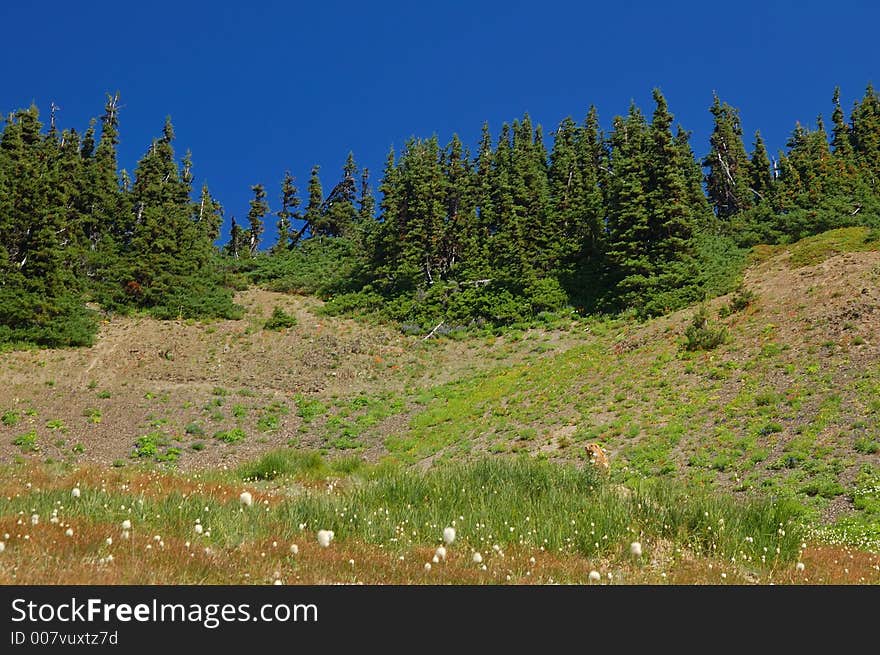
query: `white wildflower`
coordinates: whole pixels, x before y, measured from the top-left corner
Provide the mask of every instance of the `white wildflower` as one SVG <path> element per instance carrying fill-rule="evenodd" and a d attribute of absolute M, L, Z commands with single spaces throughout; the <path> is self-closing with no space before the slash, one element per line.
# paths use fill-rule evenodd
<path fill-rule="evenodd" d="M 642 553 L 642 547 L 640 542 L 632 542 L 630 546 L 630 552 L 633 557 L 641 557 Z"/>
<path fill-rule="evenodd" d="M 296 544 L 292 544 L 289 549 L 291 554 L 295 556 L 296 555 L 298 555 L 299 551 L 298 545 Z"/>
<path fill-rule="evenodd" d="M 81 494 L 81 490 L 77 487 L 75 487 L 71 490 L 71 494 L 73 498 L 79 498 Z"/>
<path fill-rule="evenodd" d="M 328 547 L 330 543 L 334 536 L 334 532 L 329 530 L 319 530 L 317 534 L 317 539 L 319 544 L 323 547 Z"/>
<path fill-rule="evenodd" d="M 478 564 L 482 563 L 483 559 L 483 558 L 480 552 L 474 552 L 473 556 L 472 557 L 472 561 L 477 564 Z"/>
<path fill-rule="evenodd" d="M 439 558 L 440 559 L 445 560 L 447 555 L 447 551 L 445 547 L 444 546 L 440 546 L 436 549 L 435 553 L 435 557 Z"/>
<path fill-rule="evenodd" d="M 239 500 L 242 506 L 248 507 L 252 505 L 253 501 L 252 493 L 245 491 L 241 493 Z"/>
<path fill-rule="evenodd" d="M 456 536 L 456 532 L 455 528 L 451 527 L 446 527 L 443 531 L 443 537 L 444 541 L 448 546 L 454 542 Z"/>

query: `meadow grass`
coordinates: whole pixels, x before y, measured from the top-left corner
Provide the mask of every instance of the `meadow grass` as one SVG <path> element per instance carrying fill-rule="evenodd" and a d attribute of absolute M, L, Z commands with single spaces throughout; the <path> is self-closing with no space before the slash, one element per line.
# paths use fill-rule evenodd
<path fill-rule="evenodd" d="M 288 541 L 310 539 L 318 529 L 334 530 L 336 543 L 354 542 L 376 546 L 392 554 L 439 546 L 444 526 L 454 526 L 458 533 L 455 548 L 485 552 L 511 549 L 592 558 L 628 559 L 629 543 L 639 540 L 649 562 L 654 552 L 671 548 L 697 556 L 740 560 L 760 570 L 796 561 L 804 534 L 797 505 L 763 499 L 743 500 L 669 483 L 641 484 L 631 490 L 603 480 L 593 469 L 558 465 L 523 456 L 512 458 L 485 458 L 469 463 L 444 464 L 424 473 L 387 463 L 372 466 L 330 462 L 313 453 L 274 453 L 236 471 L 200 478 L 161 472 L 131 471 L 107 473 L 43 473 L 43 482 L 17 494 L 7 488 L 0 502 L 0 515 L 28 517 L 36 513 L 46 520 L 56 509 L 70 526 L 82 521 L 108 526 L 107 531 L 115 535 L 122 520 L 129 519 L 139 535 L 161 535 L 163 540 L 194 538 L 193 527 L 197 521 L 206 528 L 199 545 L 219 549 L 237 549 L 268 540 Z M 237 494 L 243 487 L 254 490 L 254 507 L 242 508 Z M 79 479 L 82 497 L 71 499 L 72 479 Z M 24 469 L 6 476 L 21 481 Z"/>

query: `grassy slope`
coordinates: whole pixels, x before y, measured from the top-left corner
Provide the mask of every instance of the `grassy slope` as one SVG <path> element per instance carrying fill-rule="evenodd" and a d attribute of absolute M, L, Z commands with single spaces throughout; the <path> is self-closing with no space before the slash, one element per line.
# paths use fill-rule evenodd
<path fill-rule="evenodd" d="M 634 487 L 641 479 L 679 479 L 694 489 L 717 488 L 747 497 L 792 498 L 809 509 L 812 523 L 837 523 L 821 537 L 846 541 L 876 552 L 880 541 L 880 400 L 880 337 L 878 330 L 880 255 L 864 229 L 830 231 L 786 248 L 757 248 L 744 285 L 758 297 L 746 309 L 718 319 L 728 296 L 710 302 L 710 316 L 729 330 L 728 343 L 708 353 L 685 353 L 679 345 L 693 309 L 639 325 L 622 319 L 577 321 L 565 326 L 461 341 L 430 342 L 319 315 L 316 301 L 255 292 L 246 295 L 249 319 L 201 325 L 114 322 L 106 327 L 96 348 L 79 352 L 9 353 L 2 359 L 0 409 L 18 414 L 17 424 L 0 426 L 0 452 L 8 462 L 16 457 L 127 464 L 139 435 L 159 433 L 159 455 L 176 446 L 181 469 L 207 469 L 236 463 L 285 444 L 319 449 L 328 456 L 353 455 L 375 461 L 383 458 L 420 467 L 521 451 L 559 462 L 583 463 L 583 443 L 599 440 L 611 454 L 613 483 Z M 259 325 L 277 303 L 296 313 L 300 324 L 283 334 L 265 333 Z M 232 445 L 210 435 L 238 427 L 246 436 Z M 30 430 L 36 432 L 36 452 L 10 442 Z M 137 357 L 166 345 L 171 344 L 174 357 Z M 192 423 L 203 428 L 204 437 L 186 430 Z M 95 423 L 93 405 L 104 410 Z"/>

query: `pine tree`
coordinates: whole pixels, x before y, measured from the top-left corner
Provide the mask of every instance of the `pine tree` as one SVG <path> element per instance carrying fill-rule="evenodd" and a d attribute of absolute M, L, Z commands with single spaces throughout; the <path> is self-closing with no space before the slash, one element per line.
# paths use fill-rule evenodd
<path fill-rule="evenodd" d="M 223 221 L 223 207 L 211 194 L 207 184 L 203 184 L 197 209 L 197 213 L 195 220 L 204 239 L 213 244 L 219 238 Z"/>
<path fill-rule="evenodd" d="M 583 166 L 579 156 L 578 148 L 581 138 L 579 128 L 571 117 L 566 117 L 556 130 L 553 148 L 550 154 L 550 163 L 548 175 L 552 219 L 558 230 L 557 238 L 561 241 L 562 259 L 571 259 L 580 249 L 584 237 L 579 230 L 585 210 L 582 206 L 584 195 Z"/>
<path fill-rule="evenodd" d="M 198 271 L 207 264 L 213 246 L 193 219 L 194 212 L 188 193 L 188 183 L 182 179 L 174 157 L 173 143 L 174 135 L 173 126 L 169 117 L 163 129 L 163 136 L 155 140 L 149 150 L 138 163 L 131 192 L 134 215 L 134 225 L 130 246 L 127 250 L 130 271 L 128 280 L 123 282 L 128 301 L 146 307 L 157 307 L 188 284 L 187 280 L 195 279 Z"/>
<path fill-rule="evenodd" d="M 738 111 L 725 103 L 721 103 L 716 94 L 710 110 L 714 119 L 714 129 L 710 139 L 710 152 L 703 161 L 703 166 L 709 169 L 705 177 L 709 200 L 718 218 L 726 219 L 752 206 L 752 195 L 749 191 L 749 161 L 742 139 L 742 131 Z"/>
<path fill-rule="evenodd" d="M 832 115 L 833 131 L 832 145 L 835 156 L 845 161 L 851 161 L 853 155 L 852 134 L 850 126 L 846 122 L 845 115 L 840 104 L 840 88 L 835 86 L 833 97 L 834 110 Z"/>
<path fill-rule="evenodd" d="M 234 216 L 231 219 L 230 239 L 226 246 L 227 253 L 234 259 L 238 259 L 243 248 L 244 238 L 242 231 Z"/>
<path fill-rule="evenodd" d="M 266 199 L 266 193 L 263 184 L 258 184 L 251 187 L 254 196 L 250 203 L 250 208 L 248 213 L 249 227 L 247 248 L 251 257 L 255 256 L 258 250 L 264 229 L 263 218 L 269 213 L 269 209 Z"/>
<path fill-rule="evenodd" d="M 763 140 L 759 131 L 756 131 L 753 152 L 749 167 L 749 176 L 750 190 L 756 199 L 754 204 L 760 204 L 772 200 L 774 184 L 774 179 L 768 154 Z"/>
<path fill-rule="evenodd" d="M 696 198 L 692 182 L 696 174 L 694 160 L 686 140 L 676 139 L 671 132 L 673 117 L 661 92 L 656 88 L 653 93 L 656 106 L 649 133 L 648 148 L 650 165 L 647 190 L 650 209 L 650 237 L 656 277 L 657 297 L 651 297 L 644 308 L 649 313 L 665 311 L 690 299 L 687 289 L 695 284 L 698 272 L 692 240 L 697 230 L 708 223 L 708 207 L 702 192 Z M 695 172 L 688 176 L 689 169 Z"/>
<path fill-rule="evenodd" d="M 648 183 L 647 166 L 647 146 L 648 130 L 644 117 L 633 102 L 626 118 L 618 117 L 614 118 L 614 128 L 610 138 L 612 173 L 609 179 L 608 204 L 608 240 L 606 256 L 609 266 L 608 274 L 610 286 L 614 289 L 617 303 L 623 306 L 637 306 L 644 298 L 645 291 L 655 271 L 650 256 L 651 242 L 651 231 L 646 187 Z"/>
<path fill-rule="evenodd" d="M 373 222 L 375 217 L 375 200 L 369 182 L 369 169 L 363 168 L 361 173 L 360 194 L 358 200 L 358 221 L 364 224 L 369 224 Z"/>
<path fill-rule="evenodd" d="M 308 187 L 308 203 L 305 210 L 304 219 L 312 236 L 318 236 L 324 233 L 323 218 L 323 194 L 322 187 L 319 176 L 319 165 L 314 165 L 311 171 Z"/>
<path fill-rule="evenodd" d="M 574 234 L 579 247 L 576 257 L 580 267 L 586 266 L 594 269 L 599 265 L 603 250 L 605 207 L 603 189 L 608 187 L 608 173 L 609 167 L 608 154 L 603 134 L 600 128 L 597 109 L 591 105 L 576 143 L 577 156 L 581 174 L 581 185 L 578 215 L 578 221 L 574 227 Z"/>
<path fill-rule="evenodd" d="M 441 154 L 441 166 L 444 188 L 445 222 L 440 258 L 444 277 L 454 277 L 454 270 L 459 269 L 465 271 L 476 263 L 478 248 L 477 244 L 478 234 L 475 202 L 473 187 L 473 173 L 469 154 L 456 133 Z M 478 274 L 479 268 L 471 269 Z"/>
<path fill-rule="evenodd" d="M 301 204 L 295 184 L 295 180 L 290 171 L 286 171 L 282 180 L 281 195 L 281 209 L 275 213 L 278 217 L 277 228 L 278 236 L 273 251 L 278 252 L 288 249 L 292 240 L 293 219 L 298 218 L 297 208 Z"/>
<path fill-rule="evenodd" d="M 851 114 L 853 147 L 858 164 L 866 180 L 875 193 L 880 189 L 880 96 L 874 89 L 869 83 L 865 95 L 855 106 Z"/>
<path fill-rule="evenodd" d="M 349 236 L 353 234 L 358 215 L 355 205 L 357 193 L 357 167 L 352 153 L 349 153 L 343 169 L 342 179 L 330 192 L 323 204 L 321 219 L 316 228 L 316 232 L 321 235 L 330 237 Z"/>

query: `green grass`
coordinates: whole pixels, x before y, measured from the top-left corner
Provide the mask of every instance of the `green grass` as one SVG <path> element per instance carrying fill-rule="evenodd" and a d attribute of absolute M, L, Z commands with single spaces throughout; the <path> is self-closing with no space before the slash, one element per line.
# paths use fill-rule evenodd
<path fill-rule="evenodd" d="M 31 452 L 38 449 L 37 442 L 38 436 L 35 430 L 30 431 L 19 435 L 13 439 L 12 444 L 21 448 L 22 452 Z"/>
<path fill-rule="evenodd" d="M 235 428 L 225 431 L 219 431 L 214 434 L 214 438 L 229 444 L 233 444 L 241 441 L 246 438 L 245 432 L 240 428 Z"/>
<path fill-rule="evenodd" d="M 664 541 L 701 555 L 761 563 L 793 562 L 804 534 L 797 506 L 783 501 L 739 500 L 668 483 L 638 484 L 627 495 L 599 480 L 591 469 L 556 465 L 526 457 L 485 459 L 475 462 L 443 465 L 422 473 L 387 464 L 366 467 L 351 459 L 331 463 L 312 453 L 275 452 L 231 474 L 247 481 L 289 478 L 289 483 L 328 475 L 340 480 L 332 494 L 324 487 L 305 486 L 276 504 L 242 514 L 238 499 L 223 504 L 197 493 L 184 495 L 174 490 L 158 498 L 119 491 L 111 495 L 84 493 L 81 502 L 69 504 L 69 490 L 43 491 L 35 489 L 28 495 L 0 498 L 0 513 L 10 516 L 22 511 L 48 514 L 58 501 L 65 503 L 65 514 L 114 523 L 132 516 L 118 510 L 120 506 L 137 507 L 136 526 L 142 532 L 189 537 L 195 518 L 203 518 L 206 506 L 211 520 L 211 536 L 205 542 L 221 547 L 235 547 L 250 539 L 293 539 L 302 523 L 308 530 L 331 529 L 339 541 L 354 538 L 401 552 L 418 545 L 438 545 L 444 526 L 455 525 L 458 534 L 453 548 L 486 551 L 514 546 L 590 556 L 627 557 L 630 542 L 639 539 L 650 558 L 652 546 Z"/>
<path fill-rule="evenodd" d="M 865 227 L 850 227 L 827 231 L 821 234 L 803 239 L 798 242 L 787 247 L 791 254 L 789 262 L 794 266 L 798 267 L 817 264 L 832 256 L 841 253 L 877 250 L 880 245 L 872 236 L 870 229 Z"/>
<path fill-rule="evenodd" d="M 21 421 L 21 416 L 19 412 L 12 410 L 6 410 L 0 418 L 0 422 L 4 425 L 9 427 L 17 425 Z"/>

